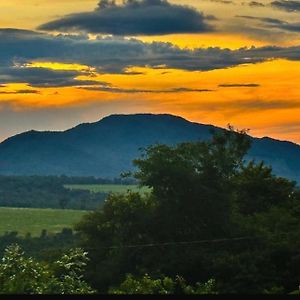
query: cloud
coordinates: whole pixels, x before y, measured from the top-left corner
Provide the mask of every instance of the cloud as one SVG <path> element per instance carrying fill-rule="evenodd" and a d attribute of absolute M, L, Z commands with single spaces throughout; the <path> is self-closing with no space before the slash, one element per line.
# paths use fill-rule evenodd
<path fill-rule="evenodd" d="M 98 85 L 108 84 L 95 81 L 94 75 L 84 70 L 76 71 L 56 70 L 44 68 L 35 68 L 29 63 L 36 62 L 57 62 L 67 64 L 78 64 L 93 67 L 97 73 L 124 74 L 131 74 L 129 70 L 135 67 L 146 67 L 166 71 L 166 69 L 174 69 L 190 71 L 206 71 L 234 67 L 239 65 L 260 63 L 272 59 L 283 59 L 300 61 L 300 46 L 285 47 L 273 46 L 242 48 L 233 50 L 216 47 L 189 49 L 177 47 L 170 43 L 154 42 L 148 43 L 135 39 L 108 37 L 104 38 L 100 37 L 90 41 L 87 36 L 60 35 L 56 36 L 27 31 L 0 29 L 0 84 L 17 83 L 27 83 L 33 87 L 52 87 Z M 81 75 L 87 76 L 85 81 L 76 79 Z M 275 18 L 272 24 L 276 25 Z"/>
<path fill-rule="evenodd" d="M 300 108 L 300 102 L 282 100 L 264 101 L 257 100 L 253 100 L 251 101 L 247 101 L 244 103 L 238 103 L 240 104 L 236 105 L 242 109 L 245 108 L 249 110 L 270 110 L 283 109 Z"/>
<path fill-rule="evenodd" d="M 235 2 L 230 0 L 209 0 L 210 2 L 214 2 L 224 4 L 235 4 Z"/>
<path fill-rule="evenodd" d="M 26 83 L 33 87 L 45 88 L 50 87 L 62 87 L 73 86 L 88 85 L 98 83 L 100 82 L 89 80 L 77 80 L 74 78 L 82 74 L 81 72 L 71 71 L 53 70 L 45 68 L 39 68 L 19 66 L 14 66 L 2 68 L 0 67 L 1 72 L 0 79 L 0 83 Z"/>
<path fill-rule="evenodd" d="M 271 28 L 275 28 L 288 31 L 295 32 L 300 32 L 300 23 L 291 23 L 283 21 L 278 19 L 272 18 L 262 17 L 244 16 L 236 16 L 238 17 L 247 19 L 260 21 L 267 25 L 267 26 Z"/>
<path fill-rule="evenodd" d="M 0 91 L 0 94 L 40 94 L 40 91 L 36 90 L 23 89 L 23 90 L 10 91 Z"/>
<path fill-rule="evenodd" d="M 195 110 L 208 111 L 206 112 L 218 111 L 222 112 L 222 114 L 230 116 L 252 113 L 264 111 L 274 110 L 295 109 L 300 109 L 300 102 L 295 101 L 283 100 L 267 100 L 253 99 L 255 100 L 235 101 L 230 100 L 225 102 L 216 100 L 204 103 L 198 103 L 190 104 L 188 108 Z"/>
<path fill-rule="evenodd" d="M 212 92 L 215 90 L 205 89 L 197 89 L 185 88 L 179 87 L 181 88 L 164 89 L 160 90 L 146 89 L 125 89 L 116 87 L 104 86 L 97 86 L 92 87 L 81 87 L 81 89 L 89 90 L 94 91 L 99 91 L 117 93 L 133 94 L 140 93 L 171 93 L 192 92 Z"/>
<path fill-rule="evenodd" d="M 247 87 L 253 88 L 258 87 L 260 87 L 260 84 L 252 83 L 248 83 L 250 84 L 220 84 L 219 87 L 228 88 L 232 88 Z"/>
<path fill-rule="evenodd" d="M 294 133 L 298 136 L 298 134 L 300 130 L 300 122 L 283 122 L 271 127 L 273 130 L 274 128 L 276 132 L 283 133 L 287 134 Z"/>
<path fill-rule="evenodd" d="M 265 4 L 261 2 L 253 1 L 249 2 L 246 4 L 252 7 L 265 7 Z"/>
<path fill-rule="evenodd" d="M 49 22 L 38 27 L 39 30 L 54 31 L 73 32 L 82 31 L 91 33 L 95 33 L 119 35 L 133 36 L 142 35 L 162 35 L 176 33 L 194 33 L 212 31 L 211 26 L 206 23 L 206 18 L 202 13 L 191 7 L 187 6 L 172 4 L 165 0 L 125 0 L 122 4 L 118 4 L 113 0 L 102 0 L 94 11 L 90 12 L 86 12 L 68 15 L 60 19 Z"/>
<path fill-rule="evenodd" d="M 295 12 L 300 11 L 300 1 L 286 0 L 277 0 L 279 1 L 275 1 L 271 2 L 271 5 L 276 8 L 290 12 Z"/>

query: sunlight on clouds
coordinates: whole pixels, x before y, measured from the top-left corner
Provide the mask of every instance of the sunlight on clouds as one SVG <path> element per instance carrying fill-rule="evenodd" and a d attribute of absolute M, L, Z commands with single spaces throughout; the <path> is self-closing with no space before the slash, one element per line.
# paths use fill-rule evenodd
<path fill-rule="evenodd" d="M 300 78 L 300 62 L 294 62 L 283 60 L 277 60 L 258 64 L 205 72 L 191 72 L 175 70 L 156 70 L 144 68 L 135 68 L 130 71 L 145 73 L 133 76 L 119 75 L 101 75 L 101 80 L 108 81 L 121 88 L 158 89 L 165 89 L 177 87 L 183 87 L 203 89 L 211 89 L 216 91 L 203 93 L 193 92 L 187 93 L 183 92 L 177 93 L 153 94 L 141 93 L 132 97 L 138 98 L 136 103 L 146 101 L 150 111 L 158 113 L 167 112 L 183 116 L 193 121 L 214 124 L 225 128 L 227 123 L 231 123 L 241 128 L 252 128 L 251 133 L 258 136 L 269 135 L 280 138 L 289 138 L 299 142 L 299 136 L 295 138 L 295 133 L 288 134 L 276 131 L 275 125 L 281 122 L 295 122 L 299 119 L 300 111 L 300 91 L 297 84 L 295 84 L 294 78 Z M 257 84 L 257 87 L 238 86 L 234 87 L 218 87 L 222 84 L 235 85 Z M 122 98 L 124 102 L 130 99 L 130 95 L 115 94 L 115 98 Z M 97 92 L 93 91 L 85 92 L 96 97 Z M 103 96 L 110 93 L 102 92 L 98 94 Z"/>
<path fill-rule="evenodd" d="M 73 71 L 87 71 L 91 72 L 92 70 L 94 73 L 95 69 L 95 68 L 83 65 L 77 64 L 72 64 L 56 62 L 50 62 L 36 61 L 34 62 L 28 63 L 24 65 L 25 67 L 32 68 L 45 68 L 53 70 Z"/>
<path fill-rule="evenodd" d="M 152 41 L 161 42 L 170 42 L 182 48 L 188 48 L 192 49 L 197 48 L 219 47 L 222 48 L 237 49 L 243 47 L 249 47 L 254 46 L 261 47 L 270 43 L 259 40 L 252 39 L 244 35 L 240 35 L 221 33 L 204 33 L 202 34 L 176 34 L 164 36 L 149 36 L 139 37 L 139 39 L 145 42 L 154 42 Z"/>

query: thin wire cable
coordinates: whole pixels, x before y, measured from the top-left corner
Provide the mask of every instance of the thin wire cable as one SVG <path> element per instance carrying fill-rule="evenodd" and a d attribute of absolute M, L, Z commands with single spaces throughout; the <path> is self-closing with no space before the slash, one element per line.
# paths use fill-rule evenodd
<path fill-rule="evenodd" d="M 89 248 L 89 250 L 107 249 L 111 249 L 132 248 L 143 248 L 152 247 L 167 246 L 184 245 L 188 245 L 208 243 L 217 243 L 229 241 L 237 241 L 246 240 L 261 239 L 258 237 L 241 237 L 237 238 L 228 238 L 209 240 L 205 240 L 181 242 L 174 242 L 154 243 L 145 244 L 127 245 L 111 246 L 107 247 Z"/>

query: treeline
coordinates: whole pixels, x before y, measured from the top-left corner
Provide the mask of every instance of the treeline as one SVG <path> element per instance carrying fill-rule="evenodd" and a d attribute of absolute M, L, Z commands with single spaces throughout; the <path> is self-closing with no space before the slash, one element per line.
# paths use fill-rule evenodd
<path fill-rule="evenodd" d="M 90 176 L 81 177 L 83 176 L 76 176 L 76 177 L 61 175 L 63 176 L 47 176 L 50 177 L 59 178 L 65 184 L 93 184 L 121 184 L 128 185 L 133 184 L 131 185 L 137 184 L 137 180 L 134 178 L 122 177 L 109 179 L 107 178 L 101 178 Z"/>
<path fill-rule="evenodd" d="M 61 176 L 0 176 L 0 206 L 5 207 L 41 208 L 53 208 L 70 209 L 91 210 L 100 206 L 108 195 L 105 193 L 95 193 L 85 190 L 70 190 L 64 187 L 65 184 L 71 184 L 86 183 L 90 184 L 99 183 L 110 183 L 112 182 L 104 179 L 98 179 L 91 177 L 85 178 L 81 178 Z"/>

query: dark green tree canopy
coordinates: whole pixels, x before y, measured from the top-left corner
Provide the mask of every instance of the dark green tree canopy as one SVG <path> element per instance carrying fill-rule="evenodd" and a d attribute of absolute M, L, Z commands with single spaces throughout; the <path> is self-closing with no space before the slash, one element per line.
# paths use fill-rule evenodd
<path fill-rule="evenodd" d="M 132 192 L 122 195 L 110 195 L 102 208 L 87 215 L 76 227 L 83 239 L 83 246 L 89 251 L 91 258 L 87 275 L 89 279 L 98 290 L 107 290 L 111 286 L 121 286 L 129 273 L 141 279 L 146 273 L 152 278 L 158 278 L 182 276 L 193 286 L 198 282 L 207 282 L 211 277 L 216 280 L 217 290 L 221 293 L 248 293 L 289 292 L 295 290 L 300 279 L 299 239 L 300 229 L 300 193 L 295 183 L 273 175 L 272 169 L 263 163 L 244 160 L 250 145 L 250 139 L 245 130 L 237 131 L 230 127 L 227 131 L 215 133 L 210 141 L 180 144 L 175 146 L 153 145 L 144 150 L 142 157 L 133 161 L 138 169 L 135 175 L 142 185 L 150 187 L 150 193 L 142 195 Z"/>

